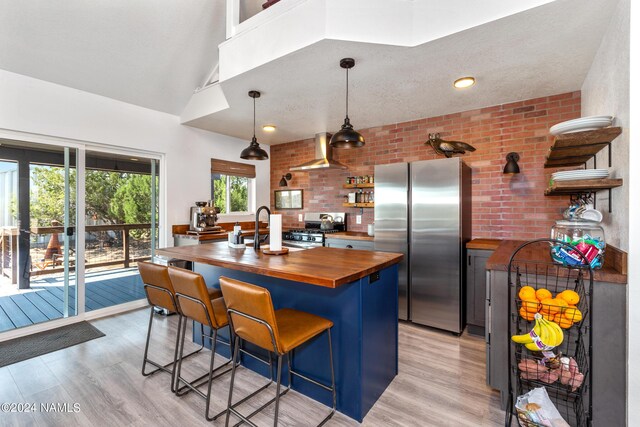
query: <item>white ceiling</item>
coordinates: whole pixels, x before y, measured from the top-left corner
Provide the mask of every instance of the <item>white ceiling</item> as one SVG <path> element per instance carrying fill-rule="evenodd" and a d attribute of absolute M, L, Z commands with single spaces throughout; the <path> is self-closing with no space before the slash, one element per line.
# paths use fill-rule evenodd
<path fill-rule="evenodd" d="M 249 140 L 252 134 L 252 100 L 246 95 L 249 89 L 261 90 L 263 96 L 257 100 L 257 125 L 272 123 L 279 127 L 277 132 L 269 134 L 258 129 L 258 141 L 272 145 L 311 137 L 318 132 L 336 132 L 344 120 L 345 72 L 338 65 L 341 57 L 354 57 L 357 65 L 350 73 L 350 116 L 352 124 L 358 129 L 467 110 L 580 89 L 618 0 L 559 0 L 548 4 L 412 48 L 375 44 L 325 40 L 220 83 L 230 108 L 193 121 L 189 125 Z M 477 78 L 477 84 L 468 90 L 455 90 L 452 86 L 453 79 L 470 74 Z"/>
<path fill-rule="evenodd" d="M 252 101 L 247 95 L 248 90 L 257 89 L 264 94 L 257 101 L 257 124 L 274 123 L 279 130 L 271 135 L 258 131 L 258 141 L 273 144 L 311 137 L 318 132 L 338 130 L 344 118 L 344 72 L 338 65 L 340 58 L 350 56 L 356 58 L 357 65 L 350 73 L 350 116 L 355 127 L 362 128 L 455 112 L 580 89 L 618 0 L 558 0 L 546 5 L 412 48 L 329 40 L 323 41 L 226 81 L 221 86 L 231 108 L 198 120 L 190 125 L 249 140 L 252 134 Z M 102 1 L 0 0 L 0 68 L 149 108 L 180 115 L 196 88 L 202 84 L 218 60 L 218 44 L 225 39 L 225 0 L 120 0 Z M 452 80 L 463 75 L 474 75 L 478 81 L 474 87 L 461 92 L 452 89 Z"/>
<path fill-rule="evenodd" d="M 225 39 L 225 0 L 66 0 L 62 1 L 40 0 L 0 0 L 0 68 L 6 70 L 153 109 L 179 115 L 197 87 L 202 84 L 218 61 L 218 44 Z"/>

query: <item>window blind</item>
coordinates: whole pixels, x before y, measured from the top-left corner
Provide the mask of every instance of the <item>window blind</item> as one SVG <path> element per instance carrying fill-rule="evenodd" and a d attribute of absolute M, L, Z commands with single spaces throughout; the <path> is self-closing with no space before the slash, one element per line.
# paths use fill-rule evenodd
<path fill-rule="evenodd" d="M 255 165 L 229 161 L 216 159 L 211 159 L 211 173 L 228 175 L 244 177 L 249 178 L 256 178 Z"/>

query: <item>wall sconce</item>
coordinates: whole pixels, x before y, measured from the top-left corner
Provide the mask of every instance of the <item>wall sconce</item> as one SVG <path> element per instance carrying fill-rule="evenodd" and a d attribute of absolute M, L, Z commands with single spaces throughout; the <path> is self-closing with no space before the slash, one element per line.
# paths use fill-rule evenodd
<path fill-rule="evenodd" d="M 287 181 L 292 179 L 292 177 L 291 173 L 287 173 L 286 175 L 283 175 L 279 183 L 279 186 L 282 187 L 286 187 L 288 186 Z"/>
<path fill-rule="evenodd" d="M 507 162 L 503 170 L 503 174 L 515 174 L 520 173 L 520 169 L 517 163 L 520 159 L 520 157 L 516 152 L 511 152 L 506 155 Z"/>

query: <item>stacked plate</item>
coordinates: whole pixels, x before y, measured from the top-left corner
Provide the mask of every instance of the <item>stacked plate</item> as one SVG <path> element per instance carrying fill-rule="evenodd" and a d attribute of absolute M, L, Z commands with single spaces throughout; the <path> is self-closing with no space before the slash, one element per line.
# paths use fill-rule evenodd
<path fill-rule="evenodd" d="M 590 116 L 558 123 L 550 128 L 550 134 L 555 135 L 586 131 L 599 129 L 605 127 L 611 126 L 613 120 L 613 116 Z"/>
<path fill-rule="evenodd" d="M 600 179 L 607 178 L 609 174 L 607 169 L 589 169 L 585 170 L 576 170 L 556 172 L 552 174 L 552 179 L 555 181 L 568 181 L 579 180 Z"/>

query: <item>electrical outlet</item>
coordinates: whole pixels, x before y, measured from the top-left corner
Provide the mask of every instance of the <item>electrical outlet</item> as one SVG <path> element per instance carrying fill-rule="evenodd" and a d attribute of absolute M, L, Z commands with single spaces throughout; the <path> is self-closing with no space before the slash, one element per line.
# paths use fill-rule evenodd
<path fill-rule="evenodd" d="M 302 222 L 303 220 L 303 214 L 299 214 L 298 217 L 299 222 Z"/>
<path fill-rule="evenodd" d="M 362 215 L 356 215 L 356 224 L 361 224 L 362 222 Z"/>

